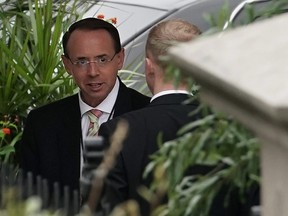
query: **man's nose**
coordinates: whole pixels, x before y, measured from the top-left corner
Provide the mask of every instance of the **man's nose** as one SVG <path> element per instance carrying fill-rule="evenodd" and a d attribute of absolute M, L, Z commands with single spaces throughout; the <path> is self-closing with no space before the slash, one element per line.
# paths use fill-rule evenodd
<path fill-rule="evenodd" d="M 86 66 L 88 66 L 87 68 L 88 72 L 90 75 L 94 75 L 94 76 L 99 74 L 100 70 L 99 72 L 99 66 L 98 68 L 97 62 L 93 61 L 92 61 Z"/>

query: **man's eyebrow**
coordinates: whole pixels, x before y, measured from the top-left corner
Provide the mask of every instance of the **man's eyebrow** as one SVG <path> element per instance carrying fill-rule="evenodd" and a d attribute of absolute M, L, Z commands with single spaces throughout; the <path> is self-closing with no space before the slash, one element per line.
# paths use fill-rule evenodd
<path fill-rule="evenodd" d="M 87 60 L 89 58 L 85 57 L 80 57 L 82 56 L 75 58 L 78 60 Z"/>
<path fill-rule="evenodd" d="M 109 56 L 106 54 L 101 54 L 93 57 L 95 60 L 95 58 L 99 58 Z M 88 60 L 89 58 L 88 57 L 80 56 L 75 59 L 80 60 Z"/>
<path fill-rule="evenodd" d="M 96 56 L 93 58 L 97 58 L 109 56 L 106 54 L 101 54 Z"/>

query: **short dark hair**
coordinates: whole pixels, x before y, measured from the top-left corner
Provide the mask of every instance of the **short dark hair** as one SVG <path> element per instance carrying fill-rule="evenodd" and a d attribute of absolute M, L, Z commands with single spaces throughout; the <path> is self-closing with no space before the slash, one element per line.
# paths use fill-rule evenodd
<path fill-rule="evenodd" d="M 104 29 L 108 31 L 114 41 L 114 45 L 116 53 L 120 52 L 121 50 L 121 45 L 119 33 L 116 27 L 112 24 L 104 20 L 92 17 L 90 18 L 86 18 L 73 23 L 65 33 L 62 38 L 62 44 L 65 57 L 66 56 L 68 56 L 67 49 L 67 44 L 72 32 L 78 29 L 87 30 L 91 30 Z"/>

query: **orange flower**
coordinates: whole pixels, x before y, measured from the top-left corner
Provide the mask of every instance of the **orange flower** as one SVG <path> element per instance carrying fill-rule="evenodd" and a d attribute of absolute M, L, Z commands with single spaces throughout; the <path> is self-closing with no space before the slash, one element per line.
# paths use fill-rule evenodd
<path fill-rule="evenodd" d="M 11 132 L 10 128 L 3 128 L 2 130 L 5 135 L 10 135 L 11 133 Z"/>
<path fill-rule="evenodd" d="M 105 16 L 102 14 L 100 14 L 96 16 L 98 17 L 96 18 L 100 19 L 104 19 Z"/>
<path fill-rule="evenodd" d="M 111 18 L 110 19 L 113 24 L 117 24 L 117 18 L 115 17 Z"/>

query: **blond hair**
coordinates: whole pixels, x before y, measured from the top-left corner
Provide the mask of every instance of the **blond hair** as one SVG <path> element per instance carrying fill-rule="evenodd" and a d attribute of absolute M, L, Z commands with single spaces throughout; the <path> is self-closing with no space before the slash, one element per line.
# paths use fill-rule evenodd
<path fill-rule="evenodd" d="M 162 67 L 164 63 L 160 60 L 161 56 L 167 55 L 168 48 L 177 43 L 190 41 L 200 35 L 201 33 L 200 29 L 196 26 L 184 20 L 180 19 L 171 19 L 173 20 L 168 20 L 161 22 L 156 25 L 150 30 L 146 44 L 146 53 L 150 53 L 153 57 Z"/>

